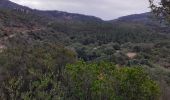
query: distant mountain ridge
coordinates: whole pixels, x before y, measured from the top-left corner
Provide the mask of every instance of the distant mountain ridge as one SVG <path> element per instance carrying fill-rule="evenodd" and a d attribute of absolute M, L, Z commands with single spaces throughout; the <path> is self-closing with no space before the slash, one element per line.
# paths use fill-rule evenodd
<path fill-rule="evenodd" d="M 116 23 L 120 23 L 125 24 L 123 23 L 128 24 L 140 24 L 156 31 L 161 31 L 163 33 L 168 33 L 170 32 L 170 28 L 169 26 L 164 24 L 165 23 L 161 23 L 158 19 L 157 20 L 151 12 L 146 12 L 148 13 L 135 14 L 124 16 L 114 20 L 113 20 L 109 22 Z"/>
<path fill-rule="evenodd" d="M 8 0 L 0 0 L 0 8 L 3 9 L 20 9 L 18 8 L 23 9 L 32 10 L 30 8 L 20 5 L 19 5 Z"/>
<path fill-rule="evenodd" d="M 136 14 L 124 16 L 117 19 L 117 20 L 126 21 L 145 21 L 149 20 L 149 19 L 151 15 L 151 13 L 149 12 L 146 13 Z"/>
<path fill-rule="evenodd" d="M 89 23 L 93 23 L 93 22 L 97 23 L 110 22 L 114 24 L 117 23 L 126 24 L 130 23 L 137 24 L 141 24 L 145 26 L 149 27 L 155 30 L 162 30 L 164 32 L 170 32 L 170 29 L 164 26 L 165 25 L 159 25 L 161 24 L 157 21 L 152 19 L 151 17 L 151 13 L 149 12 L 140 14 L 136 14 L 120 17 L 120 18 L 109 21 L 105 21 L 99 18 L 94 16 L 90 16 L 79 14 L 71 13 L 60 11 L 55 10 L 51 11 L 43 11 L 29 8 L 12 2 L 8 0 L 0 0 L 0 9 L 5 9 L 17 11 L 26 13 L 27 15 L 28 13 L 41 17 L 44 21 L 48 22 L 48 20 L 53 21 L 58 20 L 56 21 L 70 22 L 68 21 L 74 22 Z"/>
<path fill-rule="evenodd" d="M 12 2 L 8 0 L 0 0 L 0 9 L 4 9 L 15 10 L 22 11 L 28 13 L 28 12 L 33 14 L 37 14 L 37 15 L 46 17 L 52 19 L 66 20 L 81 21 L 102 21 L 102 19 L 92 16 L 83 15 L 81 14 L 69 13 L 55 10 L 53 11 L 44 11 L 28 8 L 30 7 L 26 7 Z"/>
<path fill-rule="evenodd" d="M 71 13 L 60 11 L 54 10 L 50 11 L 46 10 L 48 11 L 44 11 L 28 8 L 30 7 L 27 7 L 14 3 L 9 0 L 0 0 L 0 8 L 6 9 L 19 10 L 27 12 L 32 12 L 30 13 L 36 14 L 38 15 L 47 17 L 51 19 L 68 20 L 72 20 L 76 21 L 74 20 L 81 21 L 96 21 L 98 22 L 103 21 L 103 20 L 97 17 L 93 16 L 82 15 L 82 14 Z M 148 11 L 147 13 L 137 14 L 130 15 L 121 17 L 117 19 L 111 21 L 117 21 L 134 22 L 140 22 L 145 23 L 143 22 L 148 23 L 146 22 L 151 21 L 151 18 L 148 17 L 151 15 Z"/>

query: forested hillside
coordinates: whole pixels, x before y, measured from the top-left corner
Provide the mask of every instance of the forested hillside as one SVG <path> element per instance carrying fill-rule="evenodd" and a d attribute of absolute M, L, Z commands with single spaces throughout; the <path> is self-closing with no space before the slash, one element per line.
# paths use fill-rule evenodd
<path fill-rule="evenodd" d="M 169 100 L 170 96 L 170 32 L 169 27 L 153 18 L 151 13 L 147 13 L 135 15 L 126 16 L 110 21 L 105 21 L 99 18 L 91 16 L 70 13 L 58 11 L 46 11 L 34 10 L 11 2 L 7 0 L 1 0 L 0 3 L 0 99 L 5 100 Z"/>

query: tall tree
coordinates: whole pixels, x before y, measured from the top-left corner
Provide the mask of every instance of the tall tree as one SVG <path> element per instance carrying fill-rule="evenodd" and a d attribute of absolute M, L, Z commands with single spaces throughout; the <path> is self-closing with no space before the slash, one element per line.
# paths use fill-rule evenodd
<path fill-rule="evenodd" d="M 150 8 L 151 8 L 154 14 L 156 14 L 156 17 L 157 15 L 160 19 L 167 20 L 169 23 L 170 21 L 170 0 L 149 0 L 150 4 Z"/>

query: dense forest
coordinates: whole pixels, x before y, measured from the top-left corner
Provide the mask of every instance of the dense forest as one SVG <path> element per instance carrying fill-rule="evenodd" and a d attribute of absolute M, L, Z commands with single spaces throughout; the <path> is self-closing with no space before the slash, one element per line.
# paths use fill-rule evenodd
<path fill-rule="evenodd" d="M 57 11 L 44 11 L 34 10 L 11 2 L 7 0 L 1 0 L 0 3 L 0 99 L 3 100 L 169 100 L 170 96 L 170 30 L 169 26 L 164 23 L 161 23 L 152 17 L 152 13 L 148 13 L 126 16 L 110 21 L 105 21 L 96 17 L 70 13 Z"/>

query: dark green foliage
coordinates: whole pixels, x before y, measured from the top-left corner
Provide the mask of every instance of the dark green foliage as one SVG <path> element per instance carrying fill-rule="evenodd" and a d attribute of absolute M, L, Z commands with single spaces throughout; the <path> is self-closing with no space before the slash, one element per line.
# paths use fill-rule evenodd
<path fill-rule="evenodd" d="M 153 30 L 148 27 L 138 23 L 132 23 L 132 22 L 128 24 L 124 22 L 108 23 L 110 22 L 81 22 L 71 21 L 67 22 L 57 21 L 56 22 L 50 23 L 48 27 L 52 30 L 59 32 L 63 32 L 63 34 L 67 34 L 65 42 L 67 41 L 67 45 L 72 48 L 74 48 L 78 55 L 78 58 L 82 59 L 86 61 L 93 61 L 106 60 L 113 61 L 118 64 L 128 65 L 127 64 L 128 60 L 126 56 L 127 51 L 128 52 L 136 52 L 141 54 L 146 53 L 148 54 L 152 52 L 153 45 L 161 41 L 165 41 L 165 40 L 169 41 L 169 35 L 161 34 L 160 33 Z M 123 47 L 128 43 L 131 43 L 131 47 L 125 48 L 127 47 Z M 118 52 L 124 52 L 121 54 L 115 54 Z M 150 60 L 150 57 L 148 57 L 147 60 Z M 135 45 L 138 44 L 140 45 Z M 163 48 L 158 48 L 161 49 Z M 117 56 L 120 55 L 122 56 Z"/>
<path fill-rule="evenodd" d="M 150 4 L 150 7 L 155 15 L 161 19 L 165 20 L 170 21 L 170 1 L 168 0 L 162 0 L 158 1 L 154 0 L 149 0 Z"/>
<path fill-rule="evenodd" d="M 65 65 L 69 63 L 73 63 L 75 60 L 75 56 L 73 52 L 69 51 L 60 45 L 38 42 L 34 41 L 34 43 L 30 44 L 26 42 L 21 42 L 22 38 L 17 46 L 10 46 L 4 52 L 0 54 L 1 73 L 1 83 L 0 92 L 1 90 L 0 99 L 7 99 L 18 100 L 22 99 L 27 100 L 39 99 L 52 100 L 64 100 L 62 99 L 71 100 L 101 100 L 105 99 L 110 100 L 116 99 L 114 100 L 132 100 L 136 99 L 141 100 L 156 100 L 159 95 L 159 88 L 157 84 L 149 78 L 149 76 L 145 73 L 143 69 L 135 67 L 129 68 L 117 68 L 114 64 L 105 62 L 95 63 L 86 63 L 81 61 L 71 65 L 67 65 L 65 70 Z M 11 43 L 15 45 L 15 42 Z M 26 43 L 28 45 L 22 45 Z"/>
<path fill-rule="evenodd" d="M 0 90 L 1 91 L 0 98 L 4 100 L 8 99 L 13 100 L 22 100 L 20 99 L 29 100 L 37 99 L 40 100 L 44 99 L 46 100 L 57 99 L 61 99 L 63 95 L 63 93 L 60 84 L 62 83 L 59 81 L 63 79 L 63 72 L 64 68 L 67 63 L 71 63 L 75 61 L 75 54 L 72 52 L 66 49 L 62 46 L 53 44 L 37 42 L 33 44 L 21 45 L 21 43 L 14 47 L 10 47 L 2 53 L 0 55 L 0 66 L 1 64 L 0 70 L 1 68 L 0 75 L 1 75 Z"/>
<path fill-rule="evenodd" d="M 114 65 L 110 63 L 105 62 L 95 63 L 91 63 L 79 62 L 77 63 L 72 65 L 68 65 L 66 68 L 66 72 L 68 75 L 68 79 L 70 79 L 68 82 L 70 92 L 74 94 L 73 95 L 69 95 L 72 99 L 77 100 L 128 100 L 159 100 L 159 94 L 160 92 L 159 87 L 155 82 L 150 79 L 147 73 L 145 73 L 143 69 L 138 67 L 126 68 L 118 68 Z"/>
<path fill-rule="evenodd" d="M 159 100 L 159 91 L 160 91 L 157 84 L 149 78 L 147 74 L 146 74 L 142 68 L 122 68 L 124 69 L 120 69 L 117 75 L 118 80 L 117 84 L 118 82 L 118 93 L 122 96 L 123 100 Z"/>
<path fill-rule="evenodd" d="M 83 16 L 75 14 L 71 14 L 62 12 L 43 12 L 29 9 L 29 14 L 19 10 L 0 9 L 0 43 L 5 45 L 8 47 L 2 52 L 0 52 L 0 99 L 9 99 L 18 100 L 22 99 L 29 100 L 43 100 L 41 99 L 50 100 L 56 100 L 61 99 L 72 100 L 155 100 L 159 99 L 159 86 L 151 79 L 153 79 L 160 83 L 162 98 L 168 98 L 169 93 L 168 90 L 164 91 L 164 87 L 169 89 L 169 73 L 163 74 L 168 70 L 161 67 L 157 69 L 158 66 L 162 66 L 168 68 L 170 67 L 170 48 L 169 28 L 164 27 L 162 31 L 159 25 L 154 26 L 151 22 L 147 23 L 149 19 L 142 18 L 145 22 L 137 22 L 129 16 L 132 21 L 121 21 L 117 20 L 108 22 L 109 21 L 103 21 L 94 17 Z M 87 61 L 69 65 L 65 68 L 66 64 L 74 63 L 77 58 Z M 128 57 L 128 53 L 137 54 L 133 57 Z M 150 79 L 145 71 L 149 71 Z M 114 64 L 100 61 L 107 61 L 115 63 Z M 146 70 L 141 69 L 140 67 L 146 68 Z M 131 68 L 124 67 L 122 66 L 127 66 Z"/>

